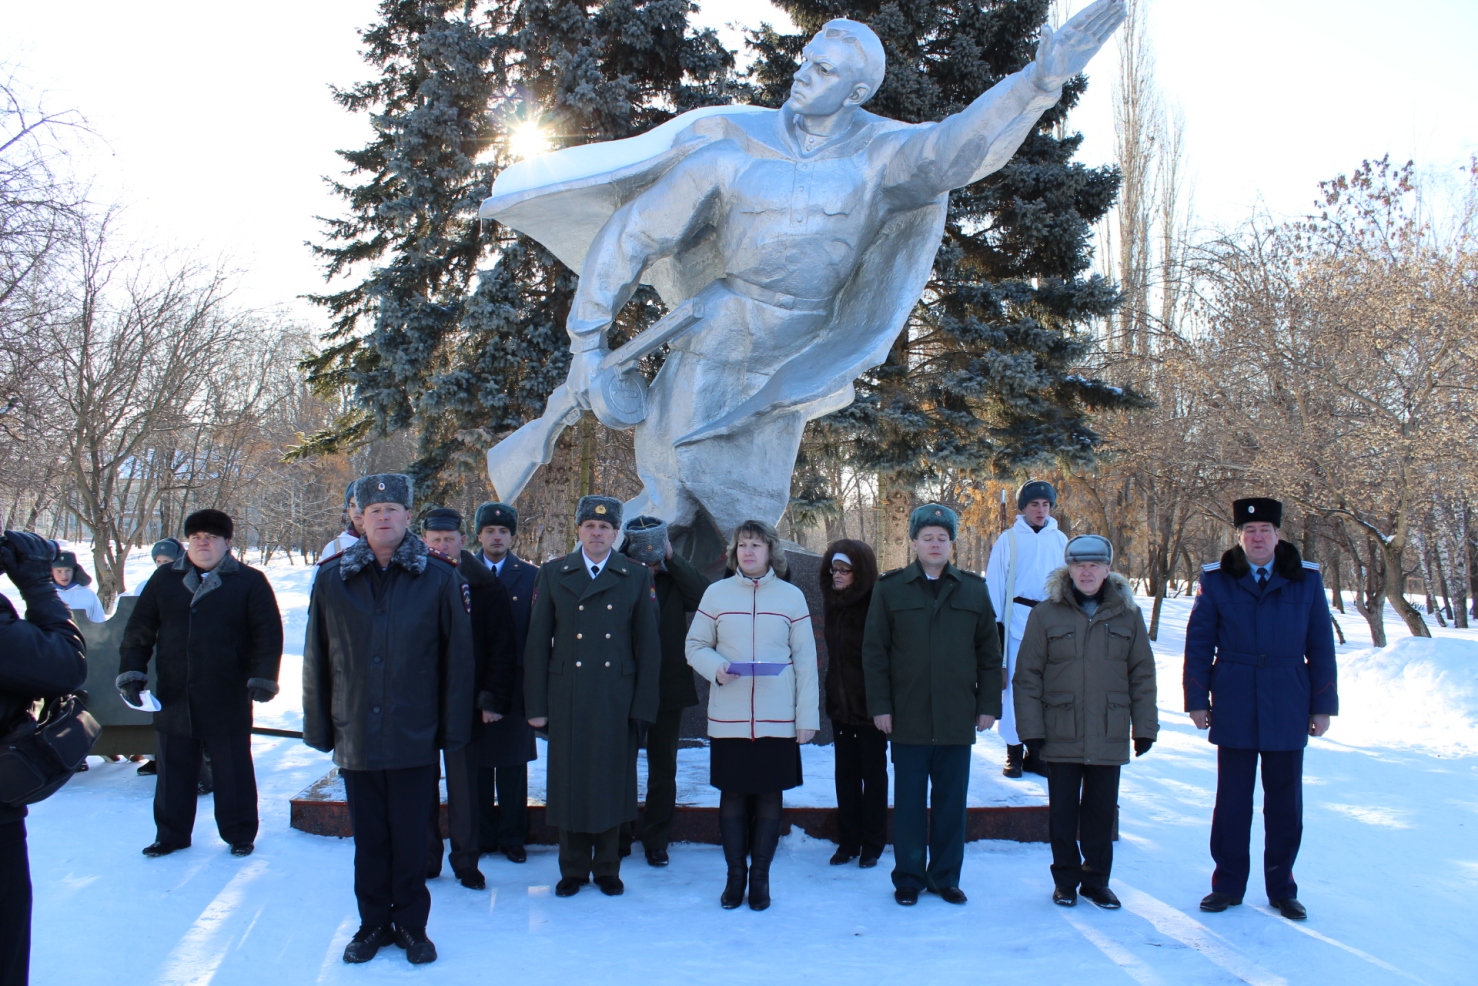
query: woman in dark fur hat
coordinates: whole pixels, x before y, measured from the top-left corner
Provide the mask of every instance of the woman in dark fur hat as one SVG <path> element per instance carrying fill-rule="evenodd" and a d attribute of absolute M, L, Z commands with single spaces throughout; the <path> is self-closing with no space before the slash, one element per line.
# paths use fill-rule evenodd
<path fill-rule="evenodd" d="M 839 817 L 839 846 L 830 863 L 841 866 L 860 855 L 862 868 L 875 866 L 885 846 L 888 777 L 886 762 L 887 739 L 868 715 L 861 655 L 865 623 L 878 572 L 874 551 L 862 541 L 842 538 L 827 547 L 820 570 L 828 662 L 825 687 L 827 713 L 832 722 L 835 740 L 835 780 Z"/>

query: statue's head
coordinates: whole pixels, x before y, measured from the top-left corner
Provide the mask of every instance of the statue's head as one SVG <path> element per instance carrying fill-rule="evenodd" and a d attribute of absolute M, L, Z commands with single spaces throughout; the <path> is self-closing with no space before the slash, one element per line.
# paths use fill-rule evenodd
<path fill-rule="evenodd" d="M 877 36 L 867 25 L 849 19 L 835 19 L 826 23 L 803 49 L 803 59 L 794 77 L 789 104 L 795 112 L 808 116 L 829 116 L 849 106 L 858 106 L 866 102 L 879 88 L 884 78 L 886 65 L 885 51 Z"/>

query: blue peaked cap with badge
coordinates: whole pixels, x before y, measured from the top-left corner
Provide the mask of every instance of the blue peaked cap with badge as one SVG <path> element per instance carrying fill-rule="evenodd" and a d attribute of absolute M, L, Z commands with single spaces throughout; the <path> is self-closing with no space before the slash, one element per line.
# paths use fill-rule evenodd
<path fill-rule="evenodd" d="M 398 503 L 408 510 L 413 506 L 413 478 L 406 474 L 376 474 L 363 477 L 356 481 L 354 497 L 359 509 L 363 512 L 376 503 Z"/>
<path fill-rule="evenodd" d="M 435 507 L 428 511 L 424 520 L 424 530 L 429 531 L 460 531 L 462 526 L 462 517 L 457 510 L 447 507 Z"/>
<path fill-rule="evenodd" d="M 937 526 L 945 529 L 952 541 L 956 539 L 958 520 L 956 513 L 946 506 L 936 503 L 928 503 L 915 508 L 909 519 L 909 540 L 916 540 L 921 529 L 928 526 Z"/>

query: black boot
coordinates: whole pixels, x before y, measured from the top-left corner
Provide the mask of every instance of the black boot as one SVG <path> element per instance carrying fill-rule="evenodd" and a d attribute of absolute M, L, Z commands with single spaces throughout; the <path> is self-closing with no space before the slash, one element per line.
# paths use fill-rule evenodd
<path fill-rule="evenodd" d="M 1003 776 L 1010 778 L 1021 778 L 1023 771 L 1023 745 L 1019 744 L 1007 745 L 1007 755 L 1005 764 L 1002 771 Z"/>
<path fill-rule="evenodd" d="M 726 909 L 735 909 L 743 903 L 748 875 L 747 858 L 748 827 L 746 817 L 740 815 L 732 817 L 720 816 L 720 826 L 723 849 L 728 868 L 727 884 L 721 896 L 721 906 Z"/>
<path fill-rule="evenodd" d="M 756 818 L 754 825 L 754 840 L 751 852 L 751 865 L 749 875 L 749 905 L 752 910 L 760 911 L 768 908 L 771 902 L 769 883 L 769 871 L 779 841 L 780 823 L 778 819 Z"/>

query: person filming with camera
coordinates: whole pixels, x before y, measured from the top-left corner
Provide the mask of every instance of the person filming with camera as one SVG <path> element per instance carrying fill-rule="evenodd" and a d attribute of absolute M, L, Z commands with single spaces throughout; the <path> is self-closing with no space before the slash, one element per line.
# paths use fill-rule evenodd
<path fill-rule="evenodd" d="M 9 600 L 0 595 L 0 737 L 8 738 L 31 720 L 31 709 L 36 700 L 58 698 L 81 688 L 86 680 L 85 643 L 65 603 L 58 597 L 52 579 L 52 563 L 57 556 L 56 545 L 33 534 L 6 531 L 0 538 L 0 572 L 8 576 L 26 601 L 26 616 L 22 620 Z M 28 982 L 32 896 L 25 826 L 26 808 L 0 802 L 0 986 L 23 986 Z"/>

